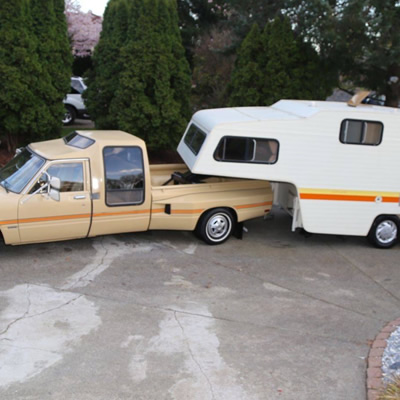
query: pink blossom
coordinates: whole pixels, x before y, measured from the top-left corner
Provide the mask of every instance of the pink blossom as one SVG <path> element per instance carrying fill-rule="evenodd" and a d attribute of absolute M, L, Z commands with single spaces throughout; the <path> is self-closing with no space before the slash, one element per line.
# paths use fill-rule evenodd
<path fill-rule="evenodd" d="M 91 55 L 99 40 L 101 29 L 102 31 L 102 17 L 95 15 L 90 11 L 86 13 L 82 12 L 79 3 L 75 0 L 65 0 L 66 7 L 65 11 L 68 25 L 68 33 L 71 40 L 73 55 L 81 57 Z"/>

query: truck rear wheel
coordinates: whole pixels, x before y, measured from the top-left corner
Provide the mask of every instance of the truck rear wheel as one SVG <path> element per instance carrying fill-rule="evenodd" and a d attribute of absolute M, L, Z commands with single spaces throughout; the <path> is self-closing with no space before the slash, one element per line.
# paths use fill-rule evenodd
<path fill-rule="evenodd" d="M 377 218 L 372 226 L 368 236 L 369 241 L 374 245 L 379 248 L 389 248 L 396 244 L 398 240 L 399 226 L 399 221 L 396 217 L 390 216 L 382 216 Z"/>
<path fill-rule="evenodd" d="M 196 229 L 196 233 L 202 240 L 208 244 L 213 245 L 221 244 L 227 240 L 231 234 L 234 228 L 235 224 L 235 219 L 231 211 L 227 209 L 223 208 L 218 208 L 211 210 L 207 211 L 201 218 Z"/>

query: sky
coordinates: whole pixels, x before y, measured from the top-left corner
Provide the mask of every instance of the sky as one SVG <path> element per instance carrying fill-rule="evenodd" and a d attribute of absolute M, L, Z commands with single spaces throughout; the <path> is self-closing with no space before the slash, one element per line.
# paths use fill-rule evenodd
<path fill-rule="evenodd" d="M 81 9 L 84 13 L 90 10 L 96 15 L 102 16 L 107 3 L 108 3 L 108 0 L 78 0 L 77 2 L 81 5 Z"/>

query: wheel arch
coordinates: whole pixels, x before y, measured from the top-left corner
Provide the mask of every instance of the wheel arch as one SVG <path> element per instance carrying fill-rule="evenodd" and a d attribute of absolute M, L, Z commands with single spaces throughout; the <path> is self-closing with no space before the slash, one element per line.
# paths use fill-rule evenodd
<path fill-rule="evenodd" d="M 68 107 L 72 108 L 75 112 L 76 113 L 78 112 L 77 107 L 70 103 L 64 103 L 64 106 L 67 107 Z"/>
<path fill-rule="evenodd" d="M 374 227 L 378 220 L 384 218 L 391 218 L 395 219 L 400 230 L 400 219 L 399 215 L 393 214 L 378 214 L 374 219 L 370 227 L 368 234 L 369 234 Z"/>

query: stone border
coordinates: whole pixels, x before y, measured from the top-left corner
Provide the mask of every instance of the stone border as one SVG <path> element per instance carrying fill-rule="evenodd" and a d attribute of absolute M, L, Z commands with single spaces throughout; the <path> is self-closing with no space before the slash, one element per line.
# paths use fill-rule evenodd
<path fill-rule="evenodd" d="M 372 342 L 371 347 L 367 361 L 367 396 L 368 400 L 377 400 L 384 387 L 382 376 L 382 357 L 387 344 L 387 340 L 390 336 L 400 325 L 400 318 L 399 318 L 387 324 L 376 337 L 374 341 Z"/>

